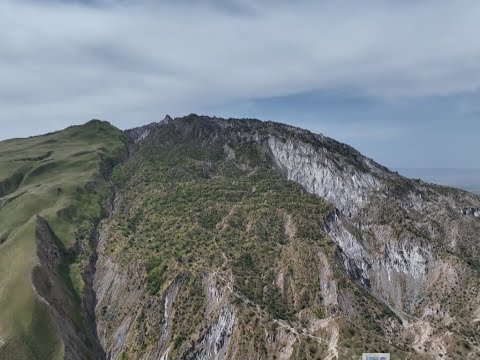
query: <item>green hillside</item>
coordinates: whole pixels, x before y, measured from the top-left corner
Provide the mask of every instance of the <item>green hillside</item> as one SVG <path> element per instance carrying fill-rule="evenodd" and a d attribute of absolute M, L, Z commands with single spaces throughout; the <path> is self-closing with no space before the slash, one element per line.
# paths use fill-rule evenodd
<path fill-rule="evenodd" d="M 97 219 L 102 216 L 109 194 L 109 188 L 105 176 L 108 169 L 118 157 L 125 145 L 126 139 L 122 132 L 105 122 L 94 120 L 82 126 L 71 127 L 63 131 L 43 136 L 26 139 L 17 139 L 0 142 L 0 346 L 0 358 L 17 359 L 54 359 L 63 357 L 64 347 L 49 310 L 39 296 L 35 296 L 32 284 L 32 272 L 39 262 L 37 245 L 38 216 L 45 219 L 54 235 L 61 256 L 56 270 L 63 283 L 55 285 L 67 288 L 64 306 L 76 315 L 83 295 L 83 267 L 90 250 L 89 242 L 90 232 Z M 85 327 L 77 314 L 77 327 Z"/>
<path fill-rule="evenodd" d="M 372 324 L 369 319 L 377 316 L 388 319 L 391 314 L 387 308 L 371 300 L 343 275 L 335 259 L 336 244 L 323 231 L 325 217 L 335 209 L 321 198 L 306 193 L 298 184 L 284 179 L 272 168 L 270 160 L 263 155 L 261 147 L 255 142 L 232 141 L 234 134 L 219 135 L 209 123 L 180 121 L 151 133 L 149 137 L 133 149 L 131 158 L 115 169 L 112 179 L 117 193 L 117 206 L 114 216 L 104 223 L 104 239 L 111 239 L 99 247 L 99 258 L 107 258 L 122 269 L 119 273 L 128 273 L 132 264 L 143 264 L 146 272 L 139 285 L 131 278 L 136 296 L 130 293 L 130 286 L 115 285 L 117 297 L 106 297 L 99 302 L 98 322 L 116 328 L 122 326 L 122 319 L 129 317 L 133 309 L 137 310 L 121 359 L 140 359 L 155 351 L 163 335 L 165 340 L 161 354 L 168 350 L 169 359 L 198 359 L 215 318 L 208 317 L 211 305 L 203 287 L 210 275 L 232 292 L 230 300 L 235 306 L 240 336 L 232 335 L 231 343 L 247 359 L 267 359 L 278 351 L 264 334 L 287 329 L 298 337 L 292 350 L 294 359 L 325 359 L 329 353 L 330 330 L 318 329 L 310 335 L 309 324 L 337 320 L 341 325 L 337 330 L 355 346 L 341 344 L 345 358 L 360 356 L 363 350 L 391 350 L 402 355 L 402 350 L 377 339 L 381 334 L 376 323 Z M 338 314 L 336 306 L 324 302 L 319 292 L 321 285 L 319 273 L 328 271 L 323 268 L 332 267 L 332 275 L 339 279 L 338 289 L 349 296 L 366 300 L 352 305 L 350 320 L 362 325 L 363 333 L 354 337 L 357 328 Z M 176 309 L 169 315 L 149 304 L 161 302 L 177 284 L 181 284 L 174 301 Z M 108 331 L 107 346 L 114 347 L 118 337 L 116 331 Z M 173 318 L 171 326 L 164 322 L 166 317 Z M 319 258 L 324 259 L 325 267 L 319 265 Z M 104 272 L 100 264 L 97 271 Z"/>

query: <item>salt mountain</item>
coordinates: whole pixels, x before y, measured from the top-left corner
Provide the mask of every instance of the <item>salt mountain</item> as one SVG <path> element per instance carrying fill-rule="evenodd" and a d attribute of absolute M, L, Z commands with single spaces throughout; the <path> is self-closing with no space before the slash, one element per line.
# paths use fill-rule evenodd
<path fill-rule="evenodd" d="M 479 359 L 480 351 L 480 198 L 467 192 L 406 179 L 330 138 L 286 125 L 255 120 L 228 120 L 191 115 L 123 132 L 99 120 L 40 137 L 0 141 L 0 359 L 358 359 L 363 352 L 390 352 L 393 359 Z"/>

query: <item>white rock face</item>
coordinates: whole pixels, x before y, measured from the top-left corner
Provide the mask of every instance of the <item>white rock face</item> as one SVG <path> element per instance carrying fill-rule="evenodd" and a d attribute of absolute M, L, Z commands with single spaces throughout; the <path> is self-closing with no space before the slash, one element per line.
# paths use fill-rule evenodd
<path fill-rule="evenodd" d="M 135 142 L 139 142 L 143 140 L 150 134 L 150 130 L 149 129 L 145 129 L 147 130 L 143 131 L 135 141 Z"/>
<path fill-rule="evenodd" d="M 319 260 L 320 282 L 321 286 L 321 293 L 323 300 L 323 305 L 328 306 L 337 305 L 338 301 L 337 300 L 338 295 L 337 292 L 337 285 L 327 259 L 324 253 L 321 252 L 318 254 Z"/>
<path fill-rule="evenodd" d="M 152 131 L 154 129 L 159 126 L 159 123 L 152 123 L 150 124 L 132 129 L 126 131 L 129 137 L 136 143 L 143 141 Z M 167 118 L 164 120 L 163 121 L 167 121 Z"/>
<path fill-rule="evenodd" d="M 391 306 L 401 311 L 408 312 L 414 308 L 417 298 L 422 292 L 428 280 L 428 268 L 431 255 L 428 251 L 422 251 L 416 246 L 407 246 L 397 247 L 393 241 L 393 246 L 387 248 L 380 258 L 374 260 L 370 275 L 371 279 L 372 289 L 377 296 L 385 301 Z"/>
<path fill-rule="evenodd" d="M 424 255 L 425 252 L 417 245 L 408 245 L 404 243 L 400 245 L 396 242 L 391 242 L 387 244 L 385 252 L 385 259 L 384 263 L 389 275 L 393 270 L 406 275 L 409 275 L 416 279 L 423 277 L 426 273 L 427 269 L 427 260 Z"/>
<path fill-rule="evenodd" d="M 163 327 L 163 333 L 166 334 L 167 332 L 168 325 L 169 321 L 170 303 L 170 294 L 167 292 L 164 303 L 164 317 L 163 324 L 162 329 Z"/>
<path fill-rule="evenodd" d="M 100 263 L 99 261 L 98 268 L 100 269 L 94 283 L 96 291 L 97 303 L 102 303 L 107 293 L 112 295 L 110 296 L 115 299 L 120 295 L 121 288 L 126 280 L 122 275 L 122 271 L 120 271 L 119 266 L 112 261 L 110 257 L 104 257 Z"/>
<path fill-rule="evenodd" d="M 429 247 L 421 246 L 413 239 L 396 239 L 391 232 L 383 229 L 376 231 L 378 236 L 384 241 L 383 249 L 369 249 L 354 235 L 348 230 L 344 223 L 348 219 L 342 219 L 340 214 L 336 213 L 327 218 L 326 231 L 337 244 L 340 250 L 340 254 L 345 268 L 352 278 L 369 288 L 383 300 L 401 310 L 409 309 L 422 289 L 428 277 L 428 271 L 429 263 L 433 260 Z"/>
<path fill-rule="evenodd" d="M 164 295 L 163 306 L 163 317 L 160 334 L 160 339 L 156 346 L 156 350 L 152 352 L 145 354 L 142 358 L 142 360 L 151 360 L 162 359 L 167 360 L 172 347 L 165 349 L 167 345 L 167 340 L 171 333 L 172 323 L 172 319 L 174 311 L 175 300 L 179 291 L 180 286 L 177 282 L 173 282 L 165 291 Z"/>
<path fill-rule="evenodd" d="M 287 178 L 300 184 L 310 193 L 318 195 L 334 203 L 336 207 L 349 217 L 355 215 L 366 202 L 370 193 L 381 188 L 382 184 L 370 173 L 362 173 L 350 165 L 334 163 L 326 150 L 317 148 L 309 144 L 280 139 L 272 136 L 268 140 L 268 144 L 278 166 L 285 171 Z M 371 166 L 368 161 L 366 165 Z"/>
<path fill-rule="evenodd" d="M 216 316 L 216 319 L 208 329 L 202 340 L 196 345 L 195 350 L 190 358 L 201 360 L 217 360 L 226 359 L 228 350 L 229 340 L 233 333 L 236 317 L 234 307 L 228 302 L 225 292 L 217 286 L 214 279 L 210 278 L 207 283 L 207 294 L 208 302 L 206 314 L 207 317 Z"/>
<path fill-rule="evenodd" d="M 319 196 L 333 203 L 338 210 L 326 221 L 326 231 L 339 247 L 343 265 L 351 277 L 373 291 L 390 304 L 403 309 L 416 299 L 419 289 L 426 281 L 429 261 L 431 254 L 429 249 L 414 238 L 400 239 L 390 230 L 380 229 L 371 229 L 376 233 L 379 249 L 370 248 L 358 237 L 363 231 L 359 225 L 364 220 L 362 211 L 378 193 L 386 189 L 386 182 L 392 175 L 372 161 L 363 157 L 356 159 L 363 169 L 354 165 L 347 158 L 350 153 L 345 156 L 331 153 L 328 146 L 322 147 L 321 141 L 315 145 L 300 141 L 280 138 L 276 136 L 269 136 L 268 145 L 277 165 L 289 180 L 297 182 L 308 192 Z M 418 195 L 409 194 L 411 207 L 418 211 L 423 211 L 426 202 Z M 475 211 L 469 210 L 472 215 Z"/>
<path fill-rule="evenodd" d="M 118 359 L 124 349 L 127 338 L 129 334 L 130 328 L 132 322 L 132 318 L 130 317 L 125 318 L 118 329 L 116 331 L 114 337 L 115 340 L 111 346 L 110 354 L 108 355 L 109 359 Z"/>
<path fill-rule="evenodd" d="M 294 345 L 297 340 L 294 334 L 290 332 L 288 334 L 286 330 L 287 329 L 279 329 L 276 338 L 276 340 L 280 343 L 284 344 L 284 345 L 279 352 L 277 356 L 277 360 L 290 360 L 292 357 L 294 350 Z"/>
<path fill-rule="evenodd" d="M 370 255 L 358 239 L 347 230 L 339 216 L 341 216 L 336 212 L 327 219 L 326 227 L 326 231 L 339 247 L 341 251 L 341 257 L 345 268 L 351 277 L 368 287 L 370 286 L 370 275 L 369 271 L 372 266 L 372 259 Z"/>
<path fill-rule="evenodd" d="M 131 139 L 133 139 L 134 143 L 137 143 L 142 141 L 149 135 L 151 131 L 154 126 L 153 124 L 149 125 L 129 130 L 128 133 Z"/>
<path fill-rule="evenodd" d="M 152 131 L 154 129 L 160 125 L 165 124 L 167 124 L 173 121 L 173 120 L 168 114 L 164 119 L 157 123 L 153 123 L 143 126 L 127 130 L 126 131 L 126 132 L 131 139 L 136 143 L 143 141 Z"/>
<path fill-rule="evenodd" d="M 124 271 L 108 257 L 102 257 L 97 263 L 97 270 L 94 281 L 94 286 L 97 296 L 97 312 L 101 310 L 104 305 L 108 312 L 117 307 L 117 301 L 122 298 L 124 302 L 133 302 L 130 294 L 125 295 L 125 289 L 128 283 L 128 279 L 125 275 Z M 97 330 L 100 341 L 107 354 L 107 359 L 117 359 L 123 351 L 128 337 L 133 318 L 129 316 L 124 318 L 120 324 L 114 329 L 109 329 L 105 321 L 99 318 L 97 321 Z"/>
<path fill-rule="evenodd" d="M 474 316 L 474 320 L 473 318 L 472 322 L 480 322 L 480 307 L 475 311 Z"/>
<path fill-rule="evenodd" d="M 233 308 L 223 307 L 214 325 L 209 330 L 203 341 L 200 343 L 201 351 L 197 354 L 196 359 L 203 360 L 215 360 L 226 359 L 226 354 L 228 346 L 228 338 L 232 335 L 235 318 Z"/>
<path fill-rule="evenodd" d="M 170 351 L 170 348 L 168 349 L 167 350 L 161 357 L 160 360 L 168 360 L 168 356 Z"/>
<path fill-rule="evenodd" d="M 465 208 L 461 211 L 463 215 L 471 216 L 480 217 L 480 208 Z"/>

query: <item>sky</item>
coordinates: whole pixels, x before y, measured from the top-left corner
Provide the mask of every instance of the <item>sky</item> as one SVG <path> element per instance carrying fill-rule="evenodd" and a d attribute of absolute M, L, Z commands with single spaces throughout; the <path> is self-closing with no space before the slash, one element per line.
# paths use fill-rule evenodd
<path fill-rule="evenodd" d="M 230 117 L 244 117 L 278 121 L 310 129 L 349 144 L 381 163 L 393 168 L 449 168 L 480 169 L 479 145 L 480 125 L 480 2 L 476 0 L 457 2 L 446 0 L 364 0 L 297 0 L 163 0 L 0 0 L 0 139 L 36 135 L 96 118 L 109 121 L 120 128 L 128 128 L 163 119 L 165 115 L 180 116 L 192 113 Z"/>

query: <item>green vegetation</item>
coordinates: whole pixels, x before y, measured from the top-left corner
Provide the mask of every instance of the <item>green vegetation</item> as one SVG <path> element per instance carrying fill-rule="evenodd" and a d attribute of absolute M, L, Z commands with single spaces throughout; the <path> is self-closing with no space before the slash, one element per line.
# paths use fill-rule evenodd
<path fill-rule="evenodd" d="M 79 317 L 83 285 L 83 263 L 90 253 L 90 233 L 94 224 L 102 216 L 109 194 L 109 184 L 103 177 L 105 169 L 111 166 L 125 145 L 126 138 L 122 133 L 106 122 L 92 121 L 84 125 L 72 127 L 60 132 L 44 136 L 0 142 L 0 339 L 6 342 L 0 351 L 0 358 L 17 359 L 54 359 L 63 357 L 63 345 L 52 322 L 48 307 L 34 295 L 30 278 L 33 269 L 38 262 L 36 246 L 36 214 L 45 218 L 64 248 L 70 255 L 64 258 L 58 270 L 77 305 L 70 309 L 72 318 Z"/>

